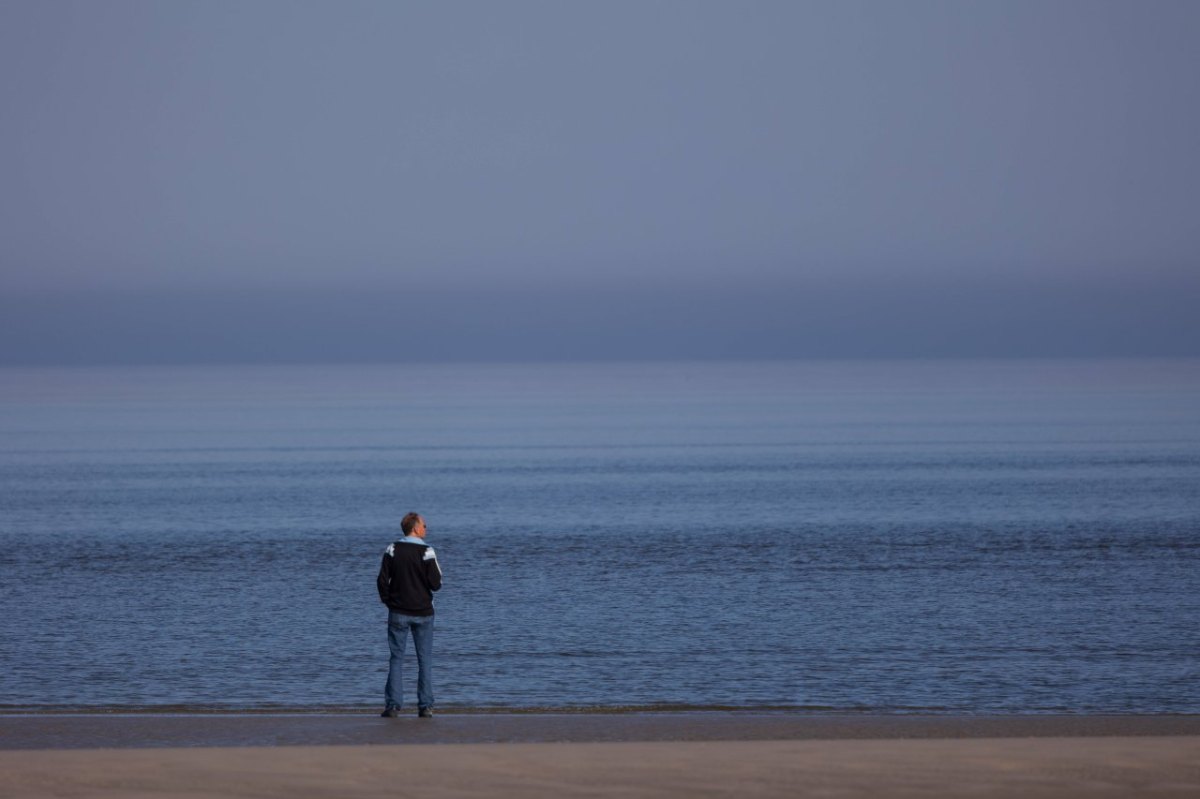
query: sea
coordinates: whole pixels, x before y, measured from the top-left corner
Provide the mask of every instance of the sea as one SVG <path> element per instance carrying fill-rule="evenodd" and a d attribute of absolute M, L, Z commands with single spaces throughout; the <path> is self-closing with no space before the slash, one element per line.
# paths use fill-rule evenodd
<path fill-rule="evenodd" d="M 380 708 L 387 668 L 386 613 L 374 586 L 382 555 L 408 511 L 423 513 L 445 577 L 436 601 L 434 684 L 438 708 L 488 711 L 770 710 L 824 713 L 1200 713 L 1200 360 L 977 360 L 0 368 L 0 711 L 289 711 Z M 416 704 L 411 645 L 406 664 L 407 701 Z"/>

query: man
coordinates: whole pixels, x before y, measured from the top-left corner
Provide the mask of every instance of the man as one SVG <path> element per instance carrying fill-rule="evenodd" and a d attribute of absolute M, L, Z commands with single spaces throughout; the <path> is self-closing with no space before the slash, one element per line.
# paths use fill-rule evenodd
<path fill-rule="evenodd" d="M 385 689 L 385 708 L 381 716 L 391 718 L 399 716 L 402 705 L 402 660 L 409 630 L 413 637 L 418 663 L 418 714 L 420 718 L 432 718 L 434 701 L 431 676 L 434 612 L 432 593 L 441 588 L 442 574 L 433 548 L 425 544 L 426 527 L 423 519 L 418 513 L 408 513 L 400 524 L 405 537 L 389 546 L 384 553 L 377 581 L 377 587 L 381 601 L 388 606 L 389 673 Z"/>

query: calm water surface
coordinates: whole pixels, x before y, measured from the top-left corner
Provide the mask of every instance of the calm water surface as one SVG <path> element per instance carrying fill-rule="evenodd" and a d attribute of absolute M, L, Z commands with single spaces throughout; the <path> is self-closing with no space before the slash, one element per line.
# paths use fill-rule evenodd
<path fill-rule="evenodd" d="M 408 509 L 424 512 L 447 579 L 438 599 L 435 687 L 442 707 L 779 706 L 841 710 L 987 712 L 1200 712 L 1200 360 L 1161 361 L 620 364 L 515 366 L 0 369 L 0 707 L 312 707 L 380 704 L 386 665 L 385 614 L 373 588 L 379 557 Z"/>

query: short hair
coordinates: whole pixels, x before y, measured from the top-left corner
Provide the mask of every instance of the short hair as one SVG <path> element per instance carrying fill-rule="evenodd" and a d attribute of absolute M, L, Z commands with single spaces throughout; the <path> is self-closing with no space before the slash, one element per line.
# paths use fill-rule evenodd
<path fill-rule="evenodd" d="M 421 516 L 415 512 L 408 512 L 403 518 L 401 522 L 401 527 L 403 532 L 406 536 L 410 535 L 417 522 L 421 520 Z"/>

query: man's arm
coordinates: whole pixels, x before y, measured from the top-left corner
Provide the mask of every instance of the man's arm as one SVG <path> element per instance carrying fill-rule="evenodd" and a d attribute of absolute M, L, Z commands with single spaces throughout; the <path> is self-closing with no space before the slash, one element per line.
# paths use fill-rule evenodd
<path fill-rule="evenodd" d="M 388 591 L 390 583 L 392 552 L 392 546 L 389 546 L 383 555 L 379 573 L 377 577 L 377 587 L 381 603 L 387 604 L 388 596 Z"/>
<path fill-rule="evenodd" d="M 442 573 L 436 557 L 433 547 L 427 546 L 424 553 L 423 560 L 423 566 L 427 584 L 430 590 L 436 592 L 442 587 Z"/>

